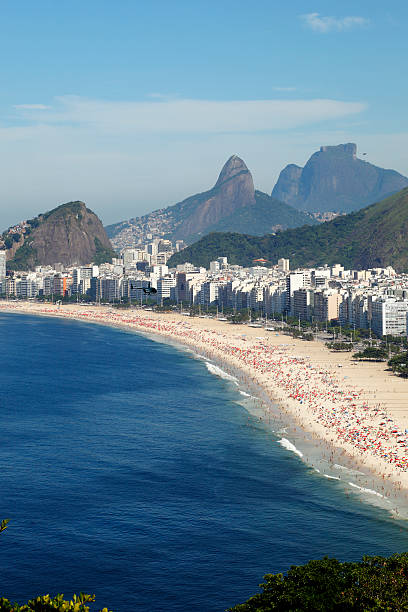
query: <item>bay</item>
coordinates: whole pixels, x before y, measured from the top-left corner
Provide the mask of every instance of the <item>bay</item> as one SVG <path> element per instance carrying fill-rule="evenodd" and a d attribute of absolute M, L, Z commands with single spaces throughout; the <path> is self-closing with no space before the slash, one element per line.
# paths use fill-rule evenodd
<path fill-rule="evenodd" d="M 210 373 L 204 362 L 193 355 L 134 333 L 98 325 L 4 313 L 0 317 L 2 360 L 0 371 L 0 518 L 10 518 L 10 527 L 0 536 L 0 595 L 22 602 L 38 594 L 63 592 L 68 596 L 80 591 L 97 594 L 97 607 L 107 606 L 116 612 L 144 610 L 179 612 L 187 610 L 215 612 L 242 601 L 254 593 L 265 572 L 285 571 L 289 566 L 327 555 L 354 561 L 364 554 L 390 554 L 408 549 L 408 537 L 404 522 L 395 520 L 383 510 L 346 495 L 339 483 L 321 477 L 277 441 L 281 438 L 247 411 L 237 386 Z"/>

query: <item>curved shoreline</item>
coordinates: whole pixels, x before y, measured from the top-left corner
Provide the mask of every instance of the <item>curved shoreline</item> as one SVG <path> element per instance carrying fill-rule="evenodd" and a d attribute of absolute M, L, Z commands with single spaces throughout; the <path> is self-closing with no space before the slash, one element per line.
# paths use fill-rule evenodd
<path fill-rule="evenodd" d="M 406 506 L 408 501 L 408 450 L 396 441 L 402 438 L 391 431 L 402 431 L 408 426 L 407 411 L 392 411 L 392 401 L 386 405 L 381 402 L 372 388 L 363 388 L 362 371 L 374 372 L 368 376 L 378 378 L 381 367 L 370 368 L 371 364 L 361 364 L 351 367 L 350 355 L 333 355 L 317 342 L 306 343 L 260 329 L 227 324 L 211 319 L 191 319 L 174 313 L 166 314 L 140 310 L 119 311 L 104 307 L 76 306 L 61 307 L 28 303 L 0 304 L 0 311 L 65 318 L 120 327 L 153 335 L 186 346 L 219 364 L 230 374 L 237 373 L 244 385 L 261 389 L 268 403 L 279 406 L 279 410 L 297 423 L 303 431 L 310 434 L 317 445 L 325 444 L 332 465 L 345 458 L 352 466 L 370 471 L 366 477 L 378 480 L 376 490 L 361 485 L 360 490 L 385 498 L 390 497 L 390 485 L 399 502 Z M 340 380 L 334 361 L 340 362 L 350 375 Z M 395 386 L 400 386 L 401 381 L 393 378 L 390 383 Z M 383 388 L 392 399 L 389 388 Z M 360 389 L 355 385 L 360 381 Z"/>

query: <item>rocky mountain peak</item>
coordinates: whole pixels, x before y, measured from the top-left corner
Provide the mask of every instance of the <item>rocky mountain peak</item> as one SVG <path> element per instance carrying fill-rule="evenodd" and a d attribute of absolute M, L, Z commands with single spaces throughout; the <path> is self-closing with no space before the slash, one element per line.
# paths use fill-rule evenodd
<path fill-rule="evenodd" d="M 395 171 L 381 168 L 357 157 L 357 147 L 355 143 L 347 143 L 334 146 L 323 146 L 309 158 L 304 168 L 292 165 L 288 166 L 282 171 L 271 195 L 300 210 L 309 212 L 326 212 L 330 211 L 349 212 L 356 210 L 380 200 L 402 189 L 408 185 L 408 179 Z"/>
<path fill-rule="evenodd" d="M 76 264 L 81 265 L 92 263 L 100 263 L 111 260 L 115 254 L 100 220 L 97 215 L 87 208 L 84 202 L 76 201 L 63 204 L 54 209 L 26 222 L 27 226 L 18 249 L 8 255 L 8 268 L 20 270 L 31 269 L 37 265 L 52 265 L 57 262 L 68 266 Z"/>
<path fill-rule="evenodd" d="M 216 183 L 215 188 L 221 186 L 224 182 L 233 178 L 243 173 L 247 174 L 252 177 L 245 163 L 241 158 L 234 154 L 227 161 L 223 167 Z"/>
<path fill-rule="evenodd" d="M 336 155 L 337 154 L 345 154 L 354 158 L 356 158 L 357 154 L 357 145 L 354 143 L 345 143 L 347 144 L 342 144 L 331 146 L 320 146 L 320 153 L 327 153 Z"/>
<path fill-rule="evenodd" d="M 223 167 L 214 187 L 206 192 L 187 199 L 179 205 L 183 212 L 183 220 L 176 230 L 176 237 L 185 237 L 201 233 L 218 222 L 223 218 L 233 214 L 236 210 L 246 206 L 255 204 L 255 190 L 252 176 L 243 160 L 236 155 L 232 155 L 227 161 Z"/>

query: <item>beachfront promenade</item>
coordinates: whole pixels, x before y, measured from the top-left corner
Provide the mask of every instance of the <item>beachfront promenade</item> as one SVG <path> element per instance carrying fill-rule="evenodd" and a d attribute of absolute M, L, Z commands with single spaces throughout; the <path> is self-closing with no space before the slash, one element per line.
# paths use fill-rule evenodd
<path fill-rule="evenodd" d="M 319 342 L 305 342 L 259 328 L 237 325 L 206 318 L 190 318 L 175 314 L 154 313 L 141 310 L 121 311 L 103 307 L 77 306 L 55 306 L 19 303 L 1 305 L 0 310 L 68 318 L 128 327 L 132 329 L 157 334 L 191 347 L 199 353 L 219 363 L 232 374 L 238 372 L 242 382 L 252 387 L 261 387 L 272 403 L 278 402 L 280 409 L 292 417 L 319 442 L 324 441 L 352 459 L 355 465 L 363 466 L 401 491 L 408 493 L 408 404 L 408 382 L 389 373 L 384 363 L 354 363 L 350 354 L 332 354 Z"/>

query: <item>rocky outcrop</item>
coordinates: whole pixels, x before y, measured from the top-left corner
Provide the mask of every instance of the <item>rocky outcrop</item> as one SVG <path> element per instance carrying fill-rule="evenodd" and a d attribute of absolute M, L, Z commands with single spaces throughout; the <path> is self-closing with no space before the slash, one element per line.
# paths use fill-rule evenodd
<path fill-rule="evenodd" d="M 190 235 L 204 232 L 206 228 L 216 224 L 223 218 L 232 214 L 236 210 L 246 206 L 255 205 L 255 190 L 252 176 L 245 163 L 238 156 L 232 155 L 222 169 L 215 186 L 207 192 L 193 196 L 178 205 L 179 211 L 184 217 L 179 224 L 175 233 L 175 238 L 184 238 Z"/>
<path fill-rule="evenodd" d="M 299 194 L 299 186 L 301 175 L 303 170 L 304 169 L 294 164 L 288 164 L 281 172 L 277 183 L 272 193 L 272 197 L 276 197 L 282 201 L 289 204 L 297 199 Z M 279 192 L 279 198 L 274 194 Z"/>
<path fill-rule="evenodd" d="M 303 169 L 292 164 L 283 169 L 271 195 L 300 210 L 311 212 L 324 212 L 328 211 L 345 212 L 350 212 L 358 209 L 389 196 L 408 186 L 408 179 L 394 170 L 383 169 L 358 158 L 356 144 L 350 143 L 333 146 L 322 146 L 319 151 L 313 154 Z"/>
<path fill-rule="evenodd" d="M 64 204 L 28 222 L 31 228 L 23 243 L 8 263 L 8 269 L 31 269 L 38 265 L 51 265 L 55 263 L 61 263 L 67 266 L 76 264 L 81 265 L 87 264 L 92 262 L 99 263 L 110 260 L 114 254 L 111 244 L 100 220 L 84 203 L 79 201 Z"/>

